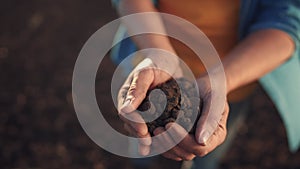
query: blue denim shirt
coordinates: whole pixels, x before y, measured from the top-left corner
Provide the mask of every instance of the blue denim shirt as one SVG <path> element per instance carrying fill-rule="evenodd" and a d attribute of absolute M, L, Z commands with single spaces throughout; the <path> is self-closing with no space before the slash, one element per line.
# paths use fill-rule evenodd
<path fill-rule="evenodd" d="M 293 55 L 290 59 L 273 71 L 260 79 L 259 81 L 277 108 L 282 118 L 285 125 L 288 138 L 289 147 L 292 152 L 296 152 L 300 145 L 300 65 L 300 0 L 242 0 L 241 4 L 239 26 L 239 36 L 241 40 L 252 32 L 263 29 L 269 29 L 269 28 L 282 30 L 290 35 L 294 42 L 296 47 Z M 111 55 L 114 62 L 118 64 L 126 57 L 137 49 L 133 42 L 128 38 L 113 48 Z M 122 25 L 116 38 L 126 35 L 126 29 Z M 121 0 L 113 0 L 116 5 Z M 158 1 L 152 1 L 155 3 Z"/>

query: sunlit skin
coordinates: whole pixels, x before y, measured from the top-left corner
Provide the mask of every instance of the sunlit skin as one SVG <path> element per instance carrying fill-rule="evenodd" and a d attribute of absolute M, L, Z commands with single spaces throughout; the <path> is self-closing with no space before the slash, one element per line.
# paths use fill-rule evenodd
<path fill-rule="evenodd" d="M 227 94 L 242 86 L 253 82 L 282 64 L 291 56 L 294 50 L 294 43 L 289 35 L 281 30 L 271 29 L 264 29 L 252 33 L 236 45 L 222 60 L 226 76 Z M 187 135 L 180 143 L 170 150 L 164 153 L 163 156 L 177 161 L 184 160 L 191 160 L 197 156 L 203 157 L 225 141 L 226 135 L 226 124 L 229 111 L 227 100 L 224 104 L 224 110 L 220 119 L 218 127 L 213 131 L 209 131 L 214 134 L 207 138 L 198 134 L 206 130 L 200 126 L 206 119 L 208 109 L 204 108 L 203 115 L 198 121 L 195 135 Z M 120 113 L 131 113 L 139 119 L 138 114 L 133 111 L 137 108 L 144 98 L 148 89 L 167 80 L 170 76 L 162 71 L 156 70 L 145 66 L 138 72 L 132 72 L 125 86 L 127 86 L 127 99 L 126 105 L 119 105 L 119 109 Z M 139 150 L 142 155 L 146 155 L 150 152 L 151 140 L 146 124 L 138 123 L 134 123 L 124 118 L 124 128 L 132 135 L 143 138 L 148 138 L 147 141 L 140 142 Z M 140 48 L 159 48 L 176 53 L 167 37 L 155 35 L 145 35 L 143 36 L 138 36 L 133 39 Z M 140 12 L 155 12 L 157 11 L 150 0 L 122 0 L 118 8 L 120 15 L 125 15 Z M 208 80 L 208 76 L 204 74 L 197 79 L 200 95 L 203 96 L 204 104 L 209 102 L 211 90 Z M 163 138 L 162 143 L 170 143 L 175 135 L 187 134 L 184 129 L 178 125 L 169 123 L 165 128 L 157 128 L 154 132 L 156 135 L 162 133 L 168 128 L 172 126 L 172 134 L 167 138 Z M 136 22 L 143 24 L 144 21 L 142 19 Z M 204 105 L 204 107 L 209 107 L 209 105 Z M 159 26 L 163 27 L 163 25 L 154 25 Z M 130 26 L 127 27 L 130 31 Z"/>

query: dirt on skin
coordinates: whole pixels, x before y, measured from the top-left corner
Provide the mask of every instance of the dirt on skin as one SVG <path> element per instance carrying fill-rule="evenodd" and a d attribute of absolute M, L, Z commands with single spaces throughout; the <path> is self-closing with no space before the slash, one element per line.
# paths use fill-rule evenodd
<path fill-rule="evenodd" d="M 112 154 L 100 148 L 86 135 L 79 123 L 73 107 L 71 90 L 72 82 L 72 74 L 76 59 L 83 45 L 92 34 L 102 26 L 116 18 L 117 16 L 109 0 L 90 1 L 86 0 L 8 0 L 0 2 L 0 136 L 0 166 L 4 169 L 56 169 L 60 168 L 73 169 L 91 168 L 96 169 L 131 169 L 135 168 L 130 159 Z M 283 123 L 270 99 L 266 96 L 262 89 L 258 89 L 251 101 L 251 110 L 246 121 L 240 129 L 232 146 L 223 159 L 222 168 L 239 169 L 296 169 L 300 168 L 300 152 L 292 153 L 288 151 L 286 134 Z M 105 57 L 99 68 L 96 83 L 96 92 L 98 103 L 102 113 L 112 126 L 123 133 L 123 125 L 118 116 L 111 98 L 110 87 L 112 75 L 116 67 L 109 58 Z M 168 168 L 179 169 L 180 163 L 157 156 L 150 162 L 144 162 L 143 169 L 164 169 Z"/>

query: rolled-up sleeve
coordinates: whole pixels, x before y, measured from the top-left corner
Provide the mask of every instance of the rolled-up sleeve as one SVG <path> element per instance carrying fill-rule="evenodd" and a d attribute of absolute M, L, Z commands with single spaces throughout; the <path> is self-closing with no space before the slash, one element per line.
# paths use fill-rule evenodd
<path fill-rule="evenodd" d="M 300 0 L 258 0 L 254 15 L 250 22 L 247 26 L 246 35 L 257 30 L 268 29 L 278 29 L 287 33 L 293 39 L 295 46 L 295 50 L 293 55 L 290 59 L 270 73 L 259 79 L 260 83 L 273 101 L 279 112 L 285 125 L 289 143 L 289 147 L 292 152 L 296 152 L 300 145 L 300 123 L 297 121 L 300 117 L 300 107 L 299 103 L 300 97 L 300 78 L 299 74 L 300 70 L 300 32 Z"/>
<path fill-rule="evenodd" d="M 249 26 L 247 32 L 250 33 L 258 30 L 271 28 L 276 29 L 278 29 L 288 33 L 293 40 L 296 46 L 296 49 L 299 49 L 300 35 L 300 1 L 298 0 L 260 0 L 258 3 L 255 15 L 254 16 L 252 22 Z"/>

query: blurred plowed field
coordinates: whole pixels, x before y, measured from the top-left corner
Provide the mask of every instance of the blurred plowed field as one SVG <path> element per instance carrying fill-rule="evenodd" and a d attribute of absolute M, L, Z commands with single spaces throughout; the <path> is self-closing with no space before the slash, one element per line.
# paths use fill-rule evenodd
<path fill-rule="evenodd" d="M 78 121 L 73 107 L 71 91 L 73 69 L 77 57 L 86 40 L 99 28 L 117 17 L 111 5 L 109 0 L 8 0 L 0 1 L 0 168 L 18 168 L 23 169 L 36 168 L 51 169 L 60 168 L 71 169 L 82 168 L 105 169 L 129 169 L 134 168 L 129 159 L 114 155 L 100 148 L 85 134 Z M 232 147 L 223 159 L 222 168 L 240 169 L 293 169 L 300 168 L 300 151 L 292 155 L 288 150 L 286 134 L 281 120 L 272 103 L 262 90 L 258 88 L 251 102 L 251 110 L 245 122 L 239 130 Z M 122 125 L 111 102 L 110 89 L 111 77 L 115 67 L 107 56 L 100 66 L 96 81 L 96 90 L 99 106 L 107 118 L 116 129 L 122 130 Z M 156 157 L 148 164 L 143 167 L 156 169 L 179 168 L 181 164 L 161 157 Z"/>

